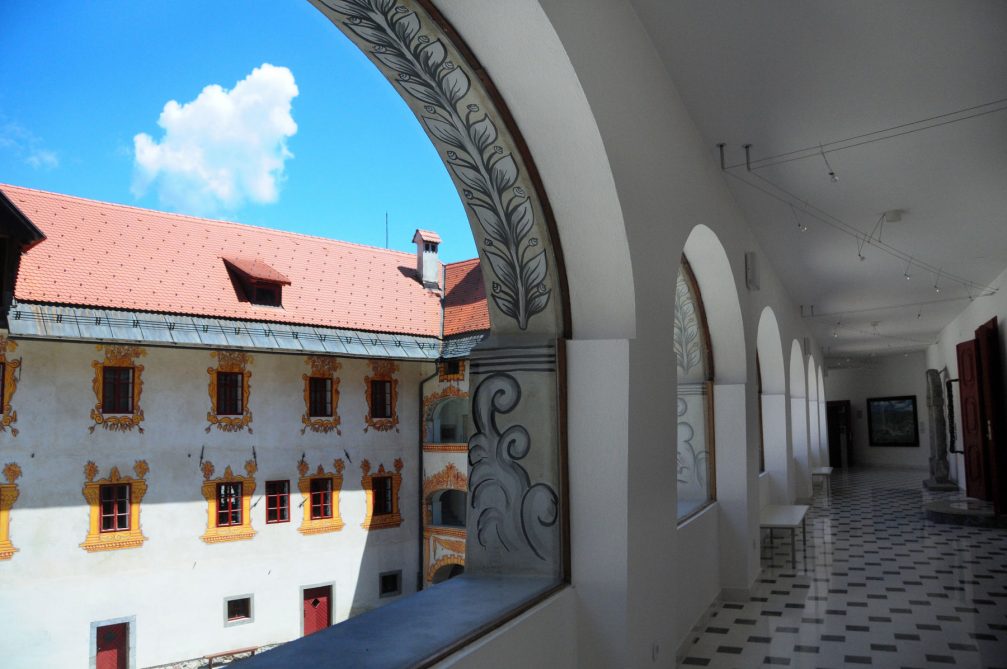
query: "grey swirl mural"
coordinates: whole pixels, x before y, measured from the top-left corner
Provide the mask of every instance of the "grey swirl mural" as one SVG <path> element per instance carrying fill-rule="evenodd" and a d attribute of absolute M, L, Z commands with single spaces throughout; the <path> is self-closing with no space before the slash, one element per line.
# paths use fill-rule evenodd
<path fill-rule="evenodd" d="M 528 431 L 521 425 L 513 425 L 501 432 L 497 424 L 497 415 L 512 412 L 521 400 L 521 388 L 514 376 L 504 373 L 495 373 L 485 378 L 475 391 L 473 417 L 477 433 L 469 441 L 469 479 L 471 508 L 476 516 L 475 528 L 477 541 L 483 548 L 495 543 L 508 552 L 530 550 L 539 560 L 548 561 L 558 519 L 558 496 L 552 487 L 544 483 L 532 483 L 527 472 L 518 461 L 524 459 L 532 449 Z"/>
<path fill-rule="evenodd" d="M 460 185 L 466 206 L 482 230 L 481 252 L 492 277 L 489 294 L 499 312 L 514 320 L 519 330 L 527 330 L 531 318 L 547 309 L 553 292 L 549 285 L 549 255 L 541 234 L 536 232 L 536 208 L 529 193 L 519 184 L 520 170 L 514 152 L 504 147 L 500 127 L 483 103 L 472 102 L 473 81 L 463 65 L 451 58 L 448 46 L 432 26 L 424 26 L 417 11 L 397 0 L 315 0 L 318 5 L 344 17 L 341 23 L 375 62 L 380 63 L 393 83 L 412 104 L 429 134 L 443 151 L 446 164 Z"/>

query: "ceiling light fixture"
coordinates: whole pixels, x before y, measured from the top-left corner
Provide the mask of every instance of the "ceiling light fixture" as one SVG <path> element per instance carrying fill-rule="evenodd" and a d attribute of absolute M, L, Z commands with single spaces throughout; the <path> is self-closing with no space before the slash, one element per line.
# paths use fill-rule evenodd
<path fill-rule="evenodd" d="M 904 277 L 907 281 L 911 279 L 910 271 L 912 259 L 907 260 L 906 268 L 904 272 Z"/>
<path fill-rule="evenodd" d="M 939 286 L 939 282 L 941 275 L 942 270 L 939 269 L 935 280 L 934 287 L 936 294 L 940 294 L 941 290 Z"/>
<path fill-rule="evenodd" d="M 806 232 L 808 230 L 808 226 L 801 221 L 794 206 L 791 203 L 790 208 L 798 229 L 798 230 L 802 232 Z"/>
<path fill-rule="evenodd" d="M 839 178 L 831 166 L 824 151 L 823 147 L 820 143 L 819 147 L 820 153 L 827 168 L 830 179 L 833 183 L 839 183 Z"/>

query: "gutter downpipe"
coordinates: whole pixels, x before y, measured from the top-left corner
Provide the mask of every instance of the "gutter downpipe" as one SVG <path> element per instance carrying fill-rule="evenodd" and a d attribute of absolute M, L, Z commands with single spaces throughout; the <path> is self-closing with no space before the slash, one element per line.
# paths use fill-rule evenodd
<path fill-rule="evenodd" d="M 424 534 L 425 502 L 423 491 L 424 474 L 423 476 L 424 456 L 423 446 L 424 438 L 424 411 L 423 401 L 425 384 L 437 376 L 439 365 L 443 359 L 443 349 L 435 361 L 435 369 L 430 375 L 420 380 L 419 384 L 418 413 L 418 497 L 419 501 L 418 512 L 419 526 L 418 535 L 419 557 L 418 561 L 419 569 L 417 591 L 422 591 L 425 582 L 423 560 L 424 556 L 425 538 Z M 446 266 L 442 264 L 442 280 L 440 304 L 440 342 L 443 347 L 444 329 L 444 315 L 446 288 Z"/>

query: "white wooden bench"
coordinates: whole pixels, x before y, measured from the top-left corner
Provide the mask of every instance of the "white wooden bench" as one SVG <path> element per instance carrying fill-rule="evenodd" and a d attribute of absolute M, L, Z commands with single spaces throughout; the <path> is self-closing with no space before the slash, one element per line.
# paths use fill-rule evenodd
<path fill-rule="evenodd" d="M 770 545 L 771 551 L 773 546 L 773 530 L 780 529 L 790 530 L 791 539 L 791 548 L 792 568 L 796 570 L 796 542 L 795 531 L 799 526 L 802 531 L 803 548 L 806 556 L 806 528 L 805 523 L 807 511 L 811 508 L 806 505 L 767 505 L 760 510 L 760 528 L 770 530 Z"/>
<path fill-rule="evenodd" d="M 828 505 L 831 507 L 831 476 L 833 471 L 832 467 L 827 466 L 815 468 L 811 472 L 813 485 L 815 479 L 818 478 L 824 479 Z"/>

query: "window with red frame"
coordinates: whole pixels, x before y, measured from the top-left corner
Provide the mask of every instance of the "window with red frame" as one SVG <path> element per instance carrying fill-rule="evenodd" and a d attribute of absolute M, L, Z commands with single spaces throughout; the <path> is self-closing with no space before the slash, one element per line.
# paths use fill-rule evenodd
<path fill-rule="evenodd" d="M 217 415 L 242 415 L 242 385 L 243 375 L 239 372 L 217 372 L 217 404 L 216 409 Z"/>
<path fill-rule="evenodd" d="M 332 378 L 327 378 L 311 377 L 309 380 L 309 417 L 332 417 L 333 413 L 332 402 Z"/>
<path fill-rule="evenodd" d="M 133 412 L 133 378 L 134 368 L 128 367 L 104 366 L 102 371 L 103 375 L 102 390 L 102 412 L 106 414 L 129 414 Z"/>
<path fill-rule="evenodd" d="M 394 512 L 392 496 L 392 478 L 389 476 L 374 476 L 372 480 L 373 510 L 372 516 L 392 514 Z"/>
<path fill-rule="evenodd" d="M 242 483 L 219 483 L 217 487 L 217 527 L 242 525 Z"/>
<path fill-rule="evenodd" d="M 266 523 L 281 523 L 289 521 L 289 485 L 288 481 L 266 481 Z"/>
<path fill-rule="evenodd" d="M 130 484 L 110 484 L 99 486 L 100 517 L 100 532 L 106 532 L 129 531 Z"/>
<path fill-rule="evenodd" d="M 5 372 L 6 371 L 4 362 L 0 362 L 0 412 L 2 412 L 2 408 L 4 404 L 4 400 Z"/>
<path fill-rule="evenodd" d="M 332 517 L 332 480 L 329 478 L 316 478 L 311 480 L 310 485 L 310 516 L 312 520 Z"/>
<path fill-rule="evenodd" d="M 391 418 L 392 414 L 391 407 L 391 382 L 387 380 L 371 380 L 371 418 Z"/>

